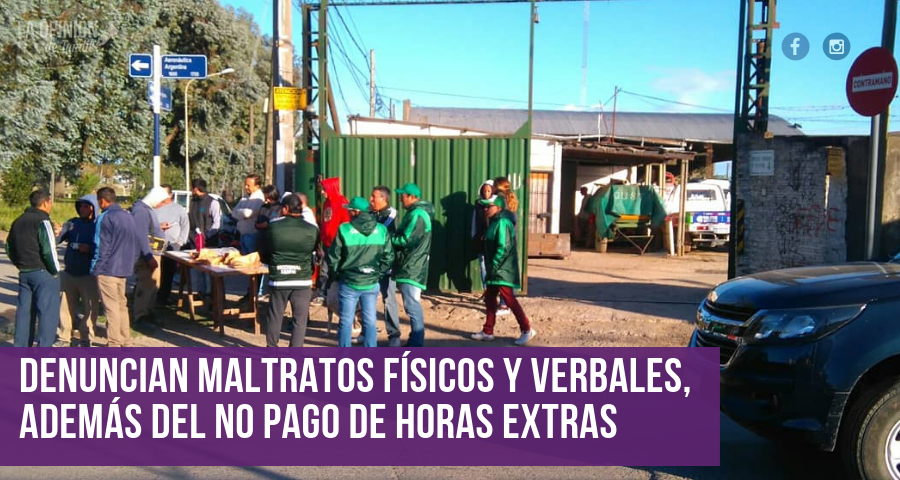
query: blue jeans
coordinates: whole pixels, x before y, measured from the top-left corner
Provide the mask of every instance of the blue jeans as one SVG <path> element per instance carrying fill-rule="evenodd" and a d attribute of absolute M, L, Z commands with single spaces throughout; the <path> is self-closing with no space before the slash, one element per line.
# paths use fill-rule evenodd
<path fill-rule="evenodd" d="M 411 329 L 407 347 L 420 347 L 424 346 L 424 335 L 425 337 L 423 310 L 420 303 L 422 290 L 417 286 L 405 283 L 399 283 L 397 286 L 401 294 L 404 308 L 410 319 Z"/>
<path fill-rule="evenodd" d="M 252 234 L 242 234 L 240 237 L 240 254 L 245 255 L 257 251 L 257 245 L 258 233 Z"/>
<path fill-rule="evenodd" d="M 397 286 L 395 280 L 388 275 L 382 278 L 380 282 L 380 291 L 384 305 L 384 317 L 386 329 L 389 338 L 400 338 L 399 319 L 399 314 L 396 294 Z"/>
<path fill-rule="evenodd" d="M 351 347 L 352 330 L 357 304 L 361 302 L 364 346 L 377 347 L 376 311 L 377 297 L 380 289 L 377 285 L 368 290 L 357 290 L 340 281 L 339 291 L 340 307 L 338 334 L 338 347 Z"/>
<path fill-rule="evenodd" d="M 57 329 L 59 325 L 61 285 L 59 277 L 52 275 L 45 270 L 28 272 L 20 272 L 15 325 L 14 343 L 15 347 L 30 347 L 32 343 L 32 330 L 35 326 L 32 321 L 37 321 L 37 339 L 39 347 L 50 347 L 55 343 Z"/>

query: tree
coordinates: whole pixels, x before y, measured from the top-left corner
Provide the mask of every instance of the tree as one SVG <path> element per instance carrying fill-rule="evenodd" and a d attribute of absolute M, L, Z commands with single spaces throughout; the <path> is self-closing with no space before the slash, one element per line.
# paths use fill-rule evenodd
<path fill-rule="evenodd" d="M 95 192 L 95 191 L 100 183 L 100 176 L 94 173 L 84 173 L 78 177 L 75 183 L 75 189 L 76 197 L 80 197 Z"/>
<path fill-rule="evenodd" d="M 146 97 L 147 81 L 128 77 L 127 60 L 130 52 L 150 52 L 155 43 L 165 52 L 208 55 L 210 73 L 232 66 L 236 74 L 193 83 L 191 103 L 191 170 L 207 177 L 212 185 L 222 186 L 243 175 L 249 152 L 264 148 L 264 135 L 258 135 L 252 145 L 248 133 L 250 104 L 261 101 L 267 95 L 271 40 L 263 37 L 247 13 L 224 7 L 214 0 L 93 0 L 88 7 L 80 0 L 5 0 L 0 16 L 0 43 L 5 60 L 0 65 L 0 169 L 8 169 L 13 163 L 36 170 L 53 170 L 73 181 L 85 164 L 96 165 L 102 182 L 110 169 L 140 181 L 151 168 L 153 131 L 152 118 Z M 163 161 L 175 167 L 184 168 L 184 113 L 183 82 L 165 81 L 173 91 L 173 111 L 161 115 Z M 260 107 L 256 124 L 265 124 Z"/>

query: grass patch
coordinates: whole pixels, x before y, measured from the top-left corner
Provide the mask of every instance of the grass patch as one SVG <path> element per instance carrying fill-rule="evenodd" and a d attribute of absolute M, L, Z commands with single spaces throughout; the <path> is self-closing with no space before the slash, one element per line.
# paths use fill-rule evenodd
<path fill-rule="evenodd" d="M 74 200 L 60 199 L 53 202 L 50 216 L 53 222 L 59 223 L 61 225 L 71 218 L 75 217 L 77 214 L 74 207 Z M 14 206 L 4 205 L 0 205 L 0 230 L 9 231 L 10 227 L 15 219 L 19 217 L 26 209 L 26 205 Z"/>

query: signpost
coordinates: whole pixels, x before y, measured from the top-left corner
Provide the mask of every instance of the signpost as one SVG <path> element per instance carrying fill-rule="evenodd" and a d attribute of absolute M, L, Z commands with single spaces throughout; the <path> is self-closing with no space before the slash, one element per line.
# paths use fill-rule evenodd
<path fill-rule="evenodd" d="M 165 111 L 172 111 L 172 93 L 170 88 L 162 85 L 162 89 L 160 92 L 161 109 Z M 155 84 L 152 80 L 148 84 L 148 101 L 152 109 L 154 105 L 153 99 Z"/>
<path fill-rule="evenodd" d="M 129 55 L 129 75 L 134 78 L 148 78 L 152 76 L 153 72 L 152 54 L 139 53 L 137 54 L 133 53 Z"/>
<path fill-rule="evenodd" d="M 293 87 L 274 87 L 274 105 L 276 110 L 296 111 L 305 109 L 307 105 L 307 97 L 305 88 Z"/>
<path fill-rule="evenodd" d="M 898 69 L 895 59 L 890 51 L 881 47 L 874 47 L 863 52 L 854 62 L 849 71 L 846 82 L 846 94 L 851 107 L 861 115 L 871 117 L 884 112 L 888 107 L 893 99 L 898 87 Z"/>
<path fill-rule="evenodd" d="M 159 45 L 153 45 L 153 54 L 141 53 L 133 53 L 129 55 L 128 67 L 130 76 L 134 78 L 152 78 L 148 86 L 148 100 L 153 111 L 154 129 L 153 152 L 153 186 L 159 186 L 161 178 L 160 139 L 160 110 L 171 111 L 172 105 L 172 94 L 170 89 L 162 85 L 162 78 L 187 79 L 203 79 L 207 77 L 207 57 L 203 55 L 161 55 Z M 305 108 L 305 90 L 302 95 Z"/>
<path fill-rule="evenodd" d="M 162 58 L 162 78 L 189 79 L 201 79 L 207 77 L 207 57 L 204 55 L 164 55 Z"/>

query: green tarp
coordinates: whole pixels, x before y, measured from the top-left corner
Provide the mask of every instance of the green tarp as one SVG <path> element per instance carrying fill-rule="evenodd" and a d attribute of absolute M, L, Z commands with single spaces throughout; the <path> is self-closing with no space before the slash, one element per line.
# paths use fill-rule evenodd
<path fill-rule="evenodd" d="M 653 187 L 634 185 L 611 185 L 600 188 L 590 199 L 588 205 L 588 211 L 595 216 L 597 237 L 612 239 L 616 236 L 611 225 L 624 215 L 648 217 L 649 225 L 644 221 L 641 225 L 656 228 L 661 227 L 665 221 L 666 215 L 665 207 L 659 195 Z M 628 221 L 633 227 L 635 222 Z"/>

